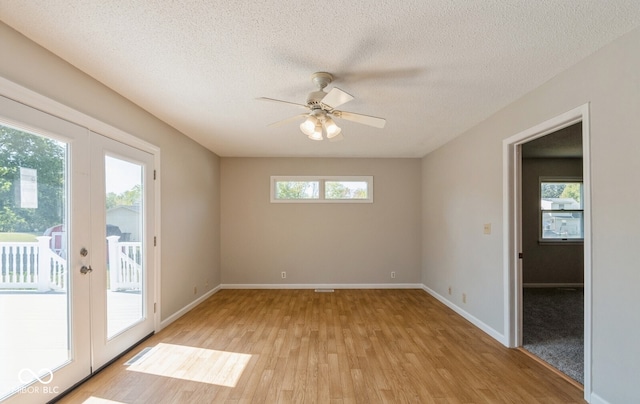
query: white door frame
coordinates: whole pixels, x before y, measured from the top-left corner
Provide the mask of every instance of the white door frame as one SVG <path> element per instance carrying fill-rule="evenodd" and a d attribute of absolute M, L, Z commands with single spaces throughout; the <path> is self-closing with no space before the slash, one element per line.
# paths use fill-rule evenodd
<path fill-rule="evenodd" d="M 518 255 L 522 251 L 521 206 L 521 166 L 520 149 L 522 144 L 557 131 L 578 122 L 582 122 L 583 173 L 584 209 L 584 398 L 589 403 L 591 395 L 591 352 L 592 330 L 592 294 L 591 241 L 591 190 L 590 167 L 590 133 L 589 104 L 585 104 L 503 140 L 503 223 L 504 303 L 504 333 L 508 346 L 514 348 L 522 345 L 522 265 Z"/>

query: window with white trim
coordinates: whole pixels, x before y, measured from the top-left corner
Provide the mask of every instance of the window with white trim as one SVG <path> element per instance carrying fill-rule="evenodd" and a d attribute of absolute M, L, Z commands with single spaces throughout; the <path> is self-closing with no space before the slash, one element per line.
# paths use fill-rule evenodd
<path fill-rule="evenodd" d="M 271 176 L 271 203 L 373 203 L 373 176 Z"/>
<path fill-rule="evenodd" d="M 584 238 L 584 226 L 583 183 L 582 178 L 572 178 L 540 177 L 540 242 L 582 242 Z"/>

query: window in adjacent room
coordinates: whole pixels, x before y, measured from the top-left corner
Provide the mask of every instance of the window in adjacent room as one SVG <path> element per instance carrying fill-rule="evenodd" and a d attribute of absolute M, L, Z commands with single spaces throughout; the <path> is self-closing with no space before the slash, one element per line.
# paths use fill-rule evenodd
<path fill-rule="evenodd" d="M 583 185 L 582 178 L 559 178 L 541 177 L 540 182 L 540 241 L 561 242 L 582 242 L 584 237 L 584 224 Z"/>

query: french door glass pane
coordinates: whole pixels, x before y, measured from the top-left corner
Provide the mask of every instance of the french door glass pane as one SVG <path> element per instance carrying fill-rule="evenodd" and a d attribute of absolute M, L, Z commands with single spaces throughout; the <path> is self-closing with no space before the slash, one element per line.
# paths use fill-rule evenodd
<path fill-rule="evenodd" d="M 70 360 L 71 344 L 70 338 L 68 250 L 68 186 L 67 167 L 68 145 L 56 140 L 0 124 L 0 399 L 15 392 L 28 394 L 30 388 L 42 388 L 52 382 L 54 370 L 62 366 Z M 29 387 L 30 383 L 39 380 L 43 383 L 41 387 Z"/>
<path fill-rule="evenodd" d="M 110 156 L 105 156 L 106 212 L 107 274 L 107 338 L 111 338 L 134 325 L 143 319 L 144 284 L 143 223 L 143 169 L 141 165 Z"/>

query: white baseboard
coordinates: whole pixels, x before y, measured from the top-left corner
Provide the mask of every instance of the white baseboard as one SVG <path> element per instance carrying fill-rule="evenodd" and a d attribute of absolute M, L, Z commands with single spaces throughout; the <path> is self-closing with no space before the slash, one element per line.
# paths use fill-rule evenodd
<path fill-rule="evenodd" d="M 594 404 L 610 404 L 610 403 L 594 393 L 592 393 L 590 399 L 589 403 Z"/>
<path fill-rule="evenodd" d="M 523 288 L 582 288 L 584 287 L 584 283 L 523 283 Z"/>
<path fill-rule="evenodd" d="M 412 284 L 406 283 L 402 284 L 388 283 L 383 284 L 224 284 L 220 285 L 220 289 L 422 289 L 423 285 L 418 283 Z"/>
<path fill-rule="evenodd" d="M 461 308 L 445 298 L 426 286 L 427 285 L 422 285 L 422 289 L 461 316 L 470 322 L 484 332 L 508 348 L 508 342 L 506 337 L 501 333 L 497 331 Z"/>
<path fill-rule="evenodd" d="M 154 332 L 158 332 L 182 316 L 211 296 L 221 290 L 221 286 L 217 286 L 211 290 L 201 296 L 181 309 L 170 316 L 164 320 L 160 321 L 160 328 Z"/>

